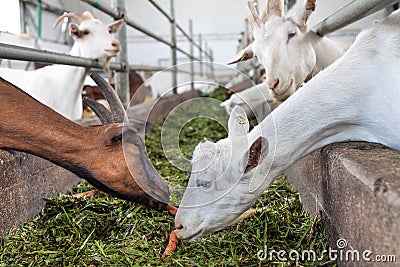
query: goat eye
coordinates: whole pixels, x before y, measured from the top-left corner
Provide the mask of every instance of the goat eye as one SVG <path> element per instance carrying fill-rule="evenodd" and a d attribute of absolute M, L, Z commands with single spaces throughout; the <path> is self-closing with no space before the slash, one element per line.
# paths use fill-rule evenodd
<path fill-rule="evenodd" d="M 90 34 L 90 31 L 89 30 L 85 30 L 81 32 L 84 34 L 82 35 L 86 35 Z"/>
<path fill-rule="evenodd" d="M 293 33 L 289 33 L 288 36 L 288 40 L 292 38 L 296 35 L 296 32 L 291 32 Z"/>
<path fill-rule="evenodd" d="M 199 180 L 198 179 L 196 183 L 198 187 L 209 188 L 211 184 L 211 182 Z"/>

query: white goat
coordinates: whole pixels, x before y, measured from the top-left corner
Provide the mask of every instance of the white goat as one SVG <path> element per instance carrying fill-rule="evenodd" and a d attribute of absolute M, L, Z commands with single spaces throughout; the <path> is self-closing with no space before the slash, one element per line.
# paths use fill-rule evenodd
<path fill-rule="evenodd" d="M 2 68 L 0 70 L 0 77 L 14 84 L 38 100 L 56 111 L 66 117 L 73 120 L 82 118 L 82 98 L 81 93 L 84 81 L 89 69 L 84 67 L 61 65 L 51 65 L 43 68 L 32 71 Z M 83 57 L 93 59 L 104 59 L 107 63 L 110 58 L 116 55 L 120 49 L 120 43 L 110 34 L 115 32 L 123 25 L 123 20 L 116 21 L 107 26 L 97 19 L 89 12 L 85 12 L 81 14 L 70 13 L 60 16 L 54 25 L 54 27 L 66 17 L 77 20 L 80 24 L 71 23 L 69 27 L 69 32 L 71 36 L 75 38 L 75 42 L 69 54 L 73 56 Z"/>
<path fill-rule="evenodd" d="M 255 116 L 259 122 L 266 117 L 270 112 L 270 105 L 277 100 L 272 96 L 271 91 L 267 87 L 265 83 L 262 83 L 251 87 L 241 92 L 232 94 L 231 97 L 220 104 L 221 107 L 224 107 L 228 115 L 230 115 L 234 107 L 238 105 L 242 107 L 245 111 L 247 116 L 251 117 Z"/>
<path fill-rule="evenodd" d="M 338 60 L 318 74 L 284 102 L 248 134 L 249 123 L 243 110 L 238 107 L 233 110 L 228 123 L 229 133 L 228 137 L 215 143 L 208 141 L 201 142 L 194 150 L 192 162 L 192 172 L 175 220 L 178 237 L 189 241 L 221 229 L 232 223 L 244 212 L 250 208 L 273 180 L 300 159 L 312 152 L 331 143 L 347 141 L 363 141 L 379 143 L 396 150 L 400 150 L 400 58 L 399 54 L 400 44 L 400 11 L 396 11 L 370 29 L 362 32 L 348 51 Z"/>
<path fill-rule="evenodd" d="M 295 7 L 293 7 L 287 15 L 284 15 L 284 0 L 269 0 L 262 19 L 260 19 L 253 5 L 248 1 L 248 20 L 253 30 L 254 42 L 240 52 L 237 56 L 230 64 L 246 60 L 256 56 L 266 71 L 266 85 L 273 91 L 273 95 L 277 100 L 282 101 L 286 99 L 298 89 L 301 85 L 312 77 L 321 70 L 329 65 L 344 54 L 348 46 L 318 35 L 307 28 L 307 21 L 311 13 L 315 10 L 316 0 L 299 0 Z M 267 19 L 264 26 L 262 22 Z"/>

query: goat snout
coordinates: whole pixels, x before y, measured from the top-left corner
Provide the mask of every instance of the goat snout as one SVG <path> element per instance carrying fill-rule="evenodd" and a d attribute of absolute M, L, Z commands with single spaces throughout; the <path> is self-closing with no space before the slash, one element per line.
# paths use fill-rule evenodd
<path fill-rule="evenodd" d="M 182 238 L 184 234 L 185 228 L 179 221 L 175 220 L 175 231 L 177 235 L 177 236 L 180 240 Z"/>
<path fill-rule="evenodd" d="M 279 79 L 277 78 L 272 81 L 273 82 L 268 83 L 268 87 L 273 91 L 275 91 L 279 84 Z"/>
<path fill-rule="evenodd" d="M 115 40 L 113 40 L 111 44 L 113 48 L 117 51 L 121 50 L 120 49 L 120 45 L 119 41 Z"/>

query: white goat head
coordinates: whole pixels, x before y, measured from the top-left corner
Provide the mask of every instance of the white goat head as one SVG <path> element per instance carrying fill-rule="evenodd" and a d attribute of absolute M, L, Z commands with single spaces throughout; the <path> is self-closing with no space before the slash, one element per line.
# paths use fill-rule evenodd
<path fill-rule="evenodd" d="M 235 63 L 249 59 L 256 55 L 266 70 L 266 83 L 271 90 L 273 90 L 275 98 L 282 101 L 291 95 L 310 75 L 316 63 L 316 55 L 310 40 L 308 40 L 309 32 L 306 25 L 309 16 L 315 9 L 316 0 L 310 0 L 300 1 L 286 16 L 284 13 L 284 0 L 269 0 L 265 12 L 260 19 L 252 3 L 248 1 L 248 20 L 253 30 L 254 42 L 240 52 L 235 60 L 230 63 Z M 262 24 L 266 18 L 265 25 Z"/>
<path fill-rule="evenodd" d="M 99 20 L 94 17 L 94 15 L 87 11 L 82 14 L 76 13 L 67 13 L 59 17 L 53 26 L 54 27 L 66 18 L 70 18 L 79 22 L 79 25 L 74 23 L 70 23 L 69 28 L 69 33 L 76 41 L 79 48 L 78 56 L 94 59 L 103 59 L 107 60 L 111 57 L 115 56 L 120 50 L 120 43 L 111 35 L 120 29 L 124 22 L 122 19 L 114 22 L 106 26 Z"/>
<path fill-rule="evenodd" d="M 246 197 L 249 193 L 245 185 L 244 181 L 250 179 L 254 173 L 253 169 L 258 165 L 263 153 L 265 153 L 268 147 L 265 138 L 261 137 L 257 138 L 252 144 L 248 143 L 247 135 L 249 130 L 249 122 L 244 111 L 241 107 L 237 106 L 232 111 L 228 123 L 228 138 L 219 141 L 215 143 L 207 139 L 198 144 L 193 153 L 192 162 L 192 170 L 188 185 L 177 214 L 176 224 L 178 237 L 189 241 L 208 234 L 223 228 L 228 224 L 234 222 L 236 218 L 248 209 L 252 203 L 248 203 L 249 198 L 253 203 L 253 198 Z M 180 218 L 190 218 L 190 221 L 180 222 Z M 237 186 L 242 183 L 245 186 Z M 225 212 L 217 212 L 222 210 Z"/>

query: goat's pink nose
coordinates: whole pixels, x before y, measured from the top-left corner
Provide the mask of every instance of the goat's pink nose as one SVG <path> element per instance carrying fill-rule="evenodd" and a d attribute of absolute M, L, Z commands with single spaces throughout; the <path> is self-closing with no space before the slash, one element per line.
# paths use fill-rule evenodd
<path fill-rule="evenodd" d="M 181 222 L 180 222 L 178 218 L 175 218 L 175 229 L 178 230 L 183 230 L 184 228 L 184 227 Z"/>
<path fill-rule="evenodd" d="M 118 50 L 119 52 L 120 48 L 120 44 L 117 40 L 113 40 L 111 44 L 115 49 L 116 50 Z"/>
<path fill-rule="evenodd" d="M 185 227 L 181 224 L 176 224 L 175 227 L 177 230 L 181 230 Z"/>
<path fill-rule="evenodd" d="M 268 85 L 269 88 L 274 91 L 274 89 L 275 91 L 279 83 L 279 79 L 277 78 L 275 79 L 269 84 Z"/>

